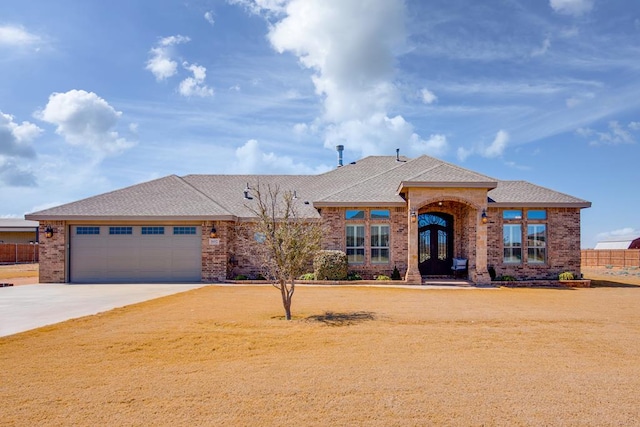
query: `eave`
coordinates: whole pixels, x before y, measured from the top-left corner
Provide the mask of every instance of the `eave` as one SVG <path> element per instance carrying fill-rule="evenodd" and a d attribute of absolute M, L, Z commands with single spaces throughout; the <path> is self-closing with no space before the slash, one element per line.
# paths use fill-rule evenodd
<path fill-rule="evenodd" d="M 470 188 L 493 189 L 497 187 L 498 183 L 493 181 L 481 182 L 451 182 L 453 181 L 437 182 L 433 181 L 427 182 L 402 181 L 398 188 L 397 193 L 401 193 L 408 188 Z"/>

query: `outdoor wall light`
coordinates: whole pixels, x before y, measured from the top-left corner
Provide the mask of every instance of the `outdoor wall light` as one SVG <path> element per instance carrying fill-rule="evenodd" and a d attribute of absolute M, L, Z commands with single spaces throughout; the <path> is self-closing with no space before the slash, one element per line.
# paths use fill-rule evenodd
<path fill-rule="evenodd" d="M 215 227 L 214 225 L 211 229 L 210 234 L 210 238 L 216 238 L 218 237 L 216 228 Z"/>
<path fill-rule="evenodd" d="M 416 213 L 414 209 L 412 209 L 410 215 L 410 219 L 412 223 L 415 223 L 417 221 L 417 217 Z"/>
<path fill-rule="evenodd" d="M 486 224 L 488 222 L 488 218 L 485 209 L 483 209 L 481 216 L 481 220 L 482 224 Z"/>
<path fill-rule="evenodd" d="M 51 226 L 47 226 L 45 230 L 45 235 L 47 238 L 51 238 L 53 235 L 54 231 L 52 227 Z"/>

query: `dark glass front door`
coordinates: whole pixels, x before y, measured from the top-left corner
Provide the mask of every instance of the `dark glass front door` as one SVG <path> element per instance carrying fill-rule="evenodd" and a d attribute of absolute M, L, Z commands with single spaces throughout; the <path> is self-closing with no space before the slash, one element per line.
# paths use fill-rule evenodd
<path fill-rule="evenodd" d="M 450 275 L 453 255 L 453 216 L 442 213 L 426 213 L 418 215 L 419 237 L 418 253 L 419 257 L 419 270 L 422 275 Z"/>

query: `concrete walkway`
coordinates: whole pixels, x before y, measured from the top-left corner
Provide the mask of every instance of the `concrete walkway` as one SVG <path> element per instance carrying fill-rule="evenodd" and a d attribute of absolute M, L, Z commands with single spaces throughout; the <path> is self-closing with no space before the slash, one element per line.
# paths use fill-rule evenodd
<path fill-rule="evenodd" d="M 64 321 L 70 319 L 91 315 L 117 308 L 206 286 L 205 284 L 108 284 L 92 285 L 70 284 L 41 284 L 0 288 L 0 337 L 9 335 Z"/>

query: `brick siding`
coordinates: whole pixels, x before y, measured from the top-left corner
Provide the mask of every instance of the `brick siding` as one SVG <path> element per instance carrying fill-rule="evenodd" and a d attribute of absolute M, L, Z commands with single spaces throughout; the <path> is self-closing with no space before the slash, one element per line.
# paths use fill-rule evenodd
<path fill-rule="evenodd" d="M 66 265 L 66 243 L 67 239 L 66 230 L 66 221 L 41 221 L 39 224 L 39 232 L 41 237 L 39 248 L 39 283 L 66 283 L 65 269 Z M 51 238 L 46 238 L 45 229 L 50 225 L 54 232 Z"/>

